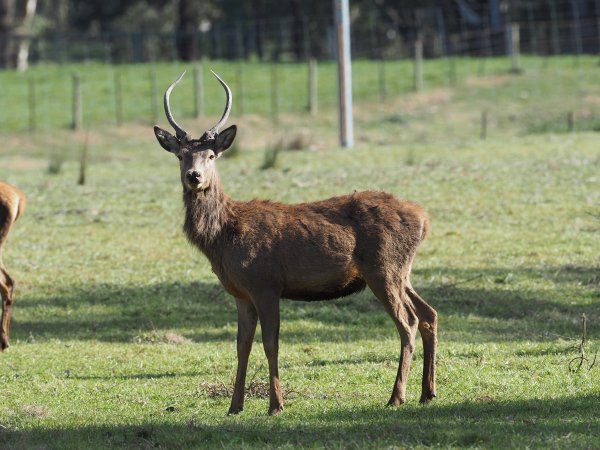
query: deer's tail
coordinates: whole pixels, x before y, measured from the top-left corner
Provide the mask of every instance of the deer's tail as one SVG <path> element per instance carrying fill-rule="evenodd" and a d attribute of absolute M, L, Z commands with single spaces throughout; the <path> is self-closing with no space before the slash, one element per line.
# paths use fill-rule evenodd
<path fill-rule="evenodd" d="M 430 227 L 430 223 L 428 215 L 425 212 L 422 217 L 421 230 L 421 242 L 425 240 L 428 236 Z"/>
<path fill-rule="evenodd" d="M 19 192 L 17 203 L 16 214 L 14 219 L 15 221 L 21 216 L 25 209 L 26 202 L 26 198 L 23 194 Z"/>

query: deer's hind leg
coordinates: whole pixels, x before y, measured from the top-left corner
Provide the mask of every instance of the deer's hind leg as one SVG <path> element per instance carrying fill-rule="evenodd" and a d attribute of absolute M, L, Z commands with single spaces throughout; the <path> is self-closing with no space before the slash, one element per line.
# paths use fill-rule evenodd
<path fill-rule="evenodd" d="M 228 415 L 237 414 L 243 410 L 244 400 L 245 383 L 249 356 L 251 351 L 257 323 L 257 312 L 253 304 L 243 299 L 238 298 L 236 301 L 238 316 L 237 349 L 237 368 L 236 379 L 230 407 L 228 411 Z"/>
<path fill-rule="evenodd" d="M 412 302 L 419 321 L 418 328 L 423 342 L 424 356 L 422 386 L 422 392 L 420 400 L 421 403 L 428 403 L 436 396 L 435 377 L 435 364 L 437 341 L 437 311 L 424 301 L 412 287 L 408 279 L 404 288 L 406 293 Z"/>
<path fill-rule="evenodd" d="M 258 313 L 258 320 L 260 321 L 263 345 L 269 368 L 270 390 L 270 402 L 268 412 L 269 415 L 276 415 L 283 411 L 283 398 L 278 369 L 278 360 L 279 338 L 280 322 L 279 295 L 268 291 L 252 297 L 255 306 Z"/>
<path fill-rule="evenodd" d="M 2 310 L 0 326 L 0 352 L 9 346 L 9 341 L 10 311 L 10 306 L 13 302 L 14 281 L 8 273 L 5 268 L 2 258 L 3 245 L 15 219 L 19 215 L 19 211 L 15 215 L 11 209 L 5 205 L 0 203 L 0 295 L 2 303 Z"/>
<path fill-rule="evenodd" d="M 414 350 L 416 333 L 418 326 L 418 319 L 411 301 L 404 289 L 403 282 L 399 283 L 394 280 L 389 280 L 384 276 L 379 277 L 367 277 L 367 283 L 375 295 L 382 303 L 396 325 L 400 336 L 401 344 L 399 363 L 398 370 L 396 378 L 388 405 L 393 406 L 399 406 L 405 402 L 406 390 L 406 385 Z"/>

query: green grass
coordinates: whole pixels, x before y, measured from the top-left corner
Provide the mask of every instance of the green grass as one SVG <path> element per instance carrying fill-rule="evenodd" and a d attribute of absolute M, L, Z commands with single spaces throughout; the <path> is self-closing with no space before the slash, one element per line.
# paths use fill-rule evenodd
<path fill-rule="evenodd" d="M 180 230 L 183 218 L 177 160 L 157 145 L 150 127 L 131 124 L 119 129 L 109 126 L 91 131 L 86 186 L 77 186 L 82 137 L 60 129 L 52 133 L 3 133 L 0 178 L 19 186 L 29 198 L 27 210 L 12 232 L 3 257 L 17 283 L 10 347 L 0 358 L 0 448 L 137 448 L 288 447 L 379 448 L 384 447 L 599 448 L 600 366 L 569 373 L 568 363 L 577 353 L 581 313 L 588 314 L 588 353 L 597 353 L 600 324 L 600 261 L 598 257 L 600 194 L 598 138 L 594 133 L 528 134 L 519 120 L 491 128 L 487 142 L 478 141 L 479 107 L 498 96 L 498 107 L 524 115 L 530 106 L 511 96 L 514 88 L 503 84 L 472 88 L 466 83 L 380 103 L 376 98 L 357 102 L 357 149 L 335 150 L 335 117 L 325 109 L 316 119 L 295 113 L 282 117 L 281 129 L 307 134 L 317 151 L 281 151 L 276 169 L 260 171 L 266 147 L 281 138 L 278 128 L 255 116 L 241 118 L 238 157 L 218 160 L 224 189 L 236 199 L 266 198 L 287 202 L 308 201 L 361 189 L 380 189 L 423 203 L 432 218 L 431 236 L 421 247 L 414 266 L 413 285 L 439 311 L 438 399 L 426 407 L 419 406 L 422 348 L 418 342 L 407 390 L 407 403 L 397 410 L 385 407 L 397 369 L 399 340 L 393 323 L 370 292 L 335 301 L 311 303 L 282 301 L 280 372 L 286 397 L 285 410 L 279 417 L 266 417 L 268 399 L 250 396 L 240 417 L 224 417 L 230 400 L 224 392 L 235 374 L 236 306 L 219 285 L 204 257 L 187 244 Z M 251 358 L 248 381 L 263 387 L 268 372 L 258 333 Z M 66 152 L 60 173 L 47 172 L 48 157 L 58 150 Z M 386 120 L 400 111 L 407 121 Z M 564 67 L 565 79 L 575 79 L 572 69 Z M 561 92 L 556 92 L 546 100 L 558 103 Z M 551 87 L 551 80 L 540 79 L 539 85 Z"/>

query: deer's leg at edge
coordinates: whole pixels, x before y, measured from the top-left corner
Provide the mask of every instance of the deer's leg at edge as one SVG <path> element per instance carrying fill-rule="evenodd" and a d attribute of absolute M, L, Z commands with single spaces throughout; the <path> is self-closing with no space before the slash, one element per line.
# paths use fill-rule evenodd
<path fill-rule="evenodd" d="M 230 408 L 227 415 L 237 414 L 243 410 L 244 401 L 245 383 L 249 356 L 251 351 L 252 345 L 257 323 L 257 313 L 256 309 L 252 303 L 243 299 L 236 299 L 238 318 L 237 347 L 237 369 L 235 385 Z"/>
<path fill-rule="evenodd" d="M 258 314 L 261 326 L 262 337 L 264 350 L 268 361 L 269 369 L 270 395 L 270 403 L 268 411 L 268 415 L 275 415 L 279 413 L 283 410 L 283 400 L 278 371 L 278 346 L 280 323 L 279 296 L 271 294 L 263 294 L 253 298 Z"/>
<path fill-rule="evenodd" d="M 0 296 L 2 303 L 2 312 L 0 326 L 0 351 L 2 351 L 9 346 L 10 310 L 10 306 L 13 302 L 13 292 L 14 282 L 4 267 L 0 259 Z"/>
<path fill-rule="evenodd" d="M 409 283 L 405 289 L 406 293 L 412 301 L 419 320 L 419 331 L 423 342 L 424 356 L 422 386 L 422 392 L 420 400 L 421 403 L 428 403 L 436 396 L 435 375 L 435 364 L 437 341 L 437 312 L 419 296 Z"/>
<path fill-rule="evenodd" d="M 391 281 L 384 276 L 379 277 L 377 276 L 366 280 L 369 286 L 375 295 L 382 303 L 396 325 L 400 336 L 401 344 L 399 363 L 398 370 L 391 396 L 388 402 L 388 406 L 399 406 L 405 402 L 406 385 L 414 350 L 415 340 L 418 324 L 418 319 L 416 315 L 410 299 L 404 291 L 405 290 L 401 282 L 398 290 L 398 284 Z"/>

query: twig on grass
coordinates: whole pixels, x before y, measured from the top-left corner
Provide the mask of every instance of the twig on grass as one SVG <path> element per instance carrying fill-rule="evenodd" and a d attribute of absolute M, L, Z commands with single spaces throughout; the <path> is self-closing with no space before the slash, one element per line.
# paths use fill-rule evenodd
<path fill-rule="evenodd" d="M 585 345 L 587 341 L 586 337 L 587 325 L 587 318 L 585 314 L 582 314 L 581 318 L 582 326 L 582 332 L 581 341 L 578 348 L 580 355 L 570 360 L 568 366 L 570 372 L 576 372 L 580 370 L 584 363 L 584 362 L 588 362 L 588 370 L 591 370 L 594 366 L 596 362 L 597 357 L 597 353 L 594 354 L 593 360 L 590 360 L 586 355 L 585 349 Z"/>
<path fill-rule="evenodd" d="M 468 279 L 460 280 L 458 281 L 453 283 L 443 284 L 439 286 L 439 289 L 443 290 L 444 289 L 450 289 L 455 287 L 459 285 L 467 283 L 483 277 L 483 274 L 478 274 Z"/>
<path fill-rule="evenodd" d="M 250 385 L 252 384 L 258 372 L 263 369 L 263 364 L 261 364 L 255 371 L 250 379 Z"/>

